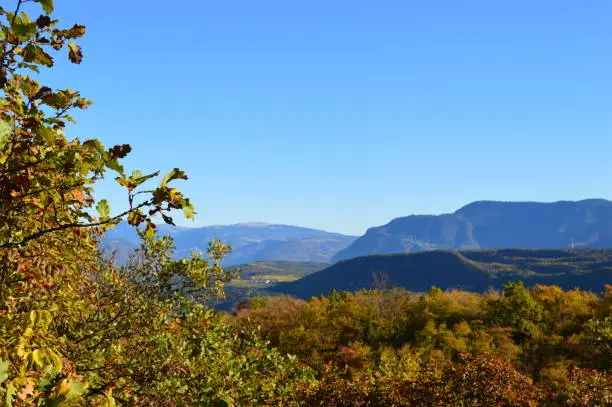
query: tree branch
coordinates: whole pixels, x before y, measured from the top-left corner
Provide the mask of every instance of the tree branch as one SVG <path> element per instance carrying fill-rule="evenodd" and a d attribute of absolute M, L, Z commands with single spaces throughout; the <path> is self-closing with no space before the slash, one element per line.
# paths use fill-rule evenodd
<path fill-rule="evenodd" d="M 130 213 L 142 207 L 150 205 L 152 201 L 146 201 L 133 208 L 106 220 L 98 222 L 82 224 L 78 223 L 63 224 L 37 232 L 24 238 L 18 242 L 9 242 L 0 244 L 0 249 L 22 248 L 28 242 L 50 233 L 73 228 L 89 228 L 109 224 L 119 220 Z"/>

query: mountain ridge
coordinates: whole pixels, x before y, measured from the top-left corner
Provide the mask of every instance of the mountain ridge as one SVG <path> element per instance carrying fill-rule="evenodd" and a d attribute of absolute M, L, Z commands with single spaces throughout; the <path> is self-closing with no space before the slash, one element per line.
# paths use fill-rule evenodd
<path fill-rule="evenodd" d="M 176 248 L 176 257 L 182 257 L 189 256 L 193 250 L 205 252 L 209 241 L 216 238 L 233 247 L 232 253 L 222 263 L 227 266 L 244 263 L 271 260 L 329 262 L 331 256 L 354 241 L 358 237 L 297 226 L 265 223 L 261 222 L 247 222 L 230 225 L 217 225 L 191 228 L 166 225 L 158 225 L 157 230 L 160 235 L 168 235 L 173 238 Z M 109 230 L 102 240 L 102 247 L 108 251 L 117 250 L 119 262 L 124 262 L 130 251 L 140 245 L 140 240 L 134 228 L 122 222 L 113 229 Z"/>
<path fill-rule="evenodd" d="M 271 291 L 306 298 L 318 295 L 327 295 L 331 290 L 346 291 L 357 291 L 361 289 L 400 287 L 416 292 L 424 292 L 435 286 L 445 289 L 462 289 L 468 291 L 483 292 L 490 288 L 499 289 L 508 282 L 521 280 L 528 286 L 536 284 L 557 285 L 565 289 L 579 288 L 599 292 L 609 283 L 612 276 L 612 249 L 580 249 L 572 250 L 550 249 L 490 249 L 473 251 L 431 251 L 412 253 L 379 254 L 363 256 L 338 262 L 322 270 L 306 276 L 294 282 L 282 283 L 270 288 Z"/>
<path fill-rule="evenodd" d="M 393 219 L 385 225 L 369 228 L 366 233 L 345 249 L 339 252 L 332 258 L 333 262 L 370 254 L 381 254 L 399 252 L 415 252 L 431 250 L 471 250 L 495 248 L 567 248 L 571 246 L 586 248 L 612 247 L 612 202 L 602 199 L 587 199 L 579 201 L 560 201 L 548 203 L 531 201 L 521 202 L 499 201 L 476 201 L 465 205 L 452 213 L 436 215 L 411 215 Z"/>

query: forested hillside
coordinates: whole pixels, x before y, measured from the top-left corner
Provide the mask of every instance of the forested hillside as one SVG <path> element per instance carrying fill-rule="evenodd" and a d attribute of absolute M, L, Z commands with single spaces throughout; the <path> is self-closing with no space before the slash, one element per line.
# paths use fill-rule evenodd
<path fill-rule="evenodd" d="M 609 375 L 612 364 L 612 287 L 608 286 L 602 296 L 579 290 L 564 291 L 554 286 L 535 286 L 529 290 L 519 283 L 509 283 L 502 291 L 479 294 L 456 290 L 443 291 L 436 287 L 423 294 L 414 294 L 401 289 L 385 290 L 364 290 L 355 294 L 335 291 L 328 297 L 317 297 L 306 301 L 283 297 L 256 299 L 243 304 L 234 319 L 239 326 L 257 328 L 280 351 L 295 354 L 298 359 L 319 373 L 321 380 L 314 386 L 298 386 L 292 399 L 306 400 L 307 405 L 374 406 L 606 406 L 612 405 L 612 379 Z"/>
<path fill-rule="evenodd" d="M 537 250 L 511 249 L 454 252 L 448 251 L 431 251 L 416 253 L 365 256 L 339 262 L 325 269 L 293 282 L 283 283 L 271 288 L 271 290 L 304 298 L 329 293 L 332 289 L 354 291 L 365 288 L 388 287 L 402 287 L 415 292 L 425 292 L 433 285 L 446 289 L 453 288 L 476 292 L 484 292 L 490 288 L 501 289 L 506 283 L 521 280 L 528 286 L 536 284 L 555 285 L 567 289 L 578 288 L 599 292 L 605 284 L 612 282 L 612 249 Z"/>

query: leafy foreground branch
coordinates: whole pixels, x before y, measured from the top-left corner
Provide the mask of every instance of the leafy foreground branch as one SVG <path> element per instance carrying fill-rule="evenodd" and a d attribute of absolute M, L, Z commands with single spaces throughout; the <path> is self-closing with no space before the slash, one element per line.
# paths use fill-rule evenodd
<path fill-rule="evenodd" d="M 223 282 L 230 277 L 218 264 L 218 242 L 210 245 L 211 262 L 199 256 L 177 262 L 171 259 L 171 240 L 163 239 L 145 239 L 141 249 L 124 268 L 116 269 L 111 262 L 106 263 L 95 257 L 79 264 L 87 274 L 54 276 L 36 296 L 12 296 L 5 301 L 1 323 L 0 388 L 3 404 L 14 406 L 45 405 L 113 405 L 140 406 L 176 405 L 187 406 L 220 403 L 227 405 L 264 405 L 269 397 L 279 397 L 288 392 L 294 376 L 309 377 L 309 370 L 296 367 L 291 359 L 270 348 L 247 329 L 240 329 L 229 324 L 227 316 L 219 315 L 200 303 L 221 293 Z"/>
<path fill-rule="evenodd" d="M 256 371 L 253 377 L 274 377 L 279 372 L 270 367 L 287 363 L 277 353 L 266 351 L 269 357 L 260 362 L 255 358 L 264 347 L 262 342 L 229 326 L 226 321 L 192 300 L 203 301 L 222 292 L 223 282 L 229 277 L 218 263 L 230 248 L 213 241 L 206 261 L 201 255 L 178 262 L 170 260 L 171 243 L 154 239 L 155 220 L 173 224 L 171 213 L 179 209 L 187 219 L 194 217 L 194 206 L 171 183 L 188 177 L 180 169 L 173 169 L 154 187 L 144 187 L 160 173 L 144 174 L 137 170 L 128 175 L 120 161 L 132 150 L 128 144 L 105 148 L 99 140 L 66 136 L 67 123 L 75 123 L 73 113 L 92 104 L 73 89 L 54 89 L 33 79 L 40 70 L 54 67 L 56 53 L 65 52 L 72 63 L 79 64 L 84 54 L 76 41 L 85 34 L 85 27 L 77 24 L 63 29 L 53 14 L 53 0 L 18 0 L 11 9 L 0 7 L 0 405 L 17 406 L 46 405 L 138 405 L 199 404 L 227 399 L 232 389 L 215 369 L 231 369 L 241 375 Z M 118 269 L 104 260 L 97 248 L 100 234 L 124 217 L 133 226 L 143 225 L 143 248 L 126 269 Z M 95 201 L 93 186 L 112 171 L 117 183 L 126 190 L 126 209 L 114 215 L 106 199 Z M 264 379 L 241 384 L 240 394 L 250 394 L 254 386 L 263 386 Z"/>

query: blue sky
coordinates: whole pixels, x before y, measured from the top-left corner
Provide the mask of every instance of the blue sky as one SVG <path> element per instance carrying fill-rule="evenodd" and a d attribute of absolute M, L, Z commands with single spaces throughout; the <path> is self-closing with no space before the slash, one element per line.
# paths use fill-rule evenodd
<path fill-rule="evenodd" d="M 79 124 L 69 130 L 72 136 L 101 138 L 106 144 L 129 143 L 135 148 L 125 163 L 129 168 L 168 170 L 177 165 L 188 172 L 191 180 L 182 187 L 192 198 L 200 215 L 194 225 L 260 221 L 301 225 L 356 235 L 400 215 L 450 212 L 474 200 L 575 200 L 593 197 L 612 198 L 612 46 L 612 1 L 378 1 L 320 0 L 165 1 L 56 1 L 57 13 L 67 22 L 88 25 L 88 36 L 83 42 L 85 58 L 81 67 L 60 64 L 55 72 L 43 75 L 57 87 L 75 87 L 96 103 L 79 117 Z M 99 187 L 98 197 L 108 197 L 118 210 L 123 201 L 117 190 L 107 185 Z"/>

